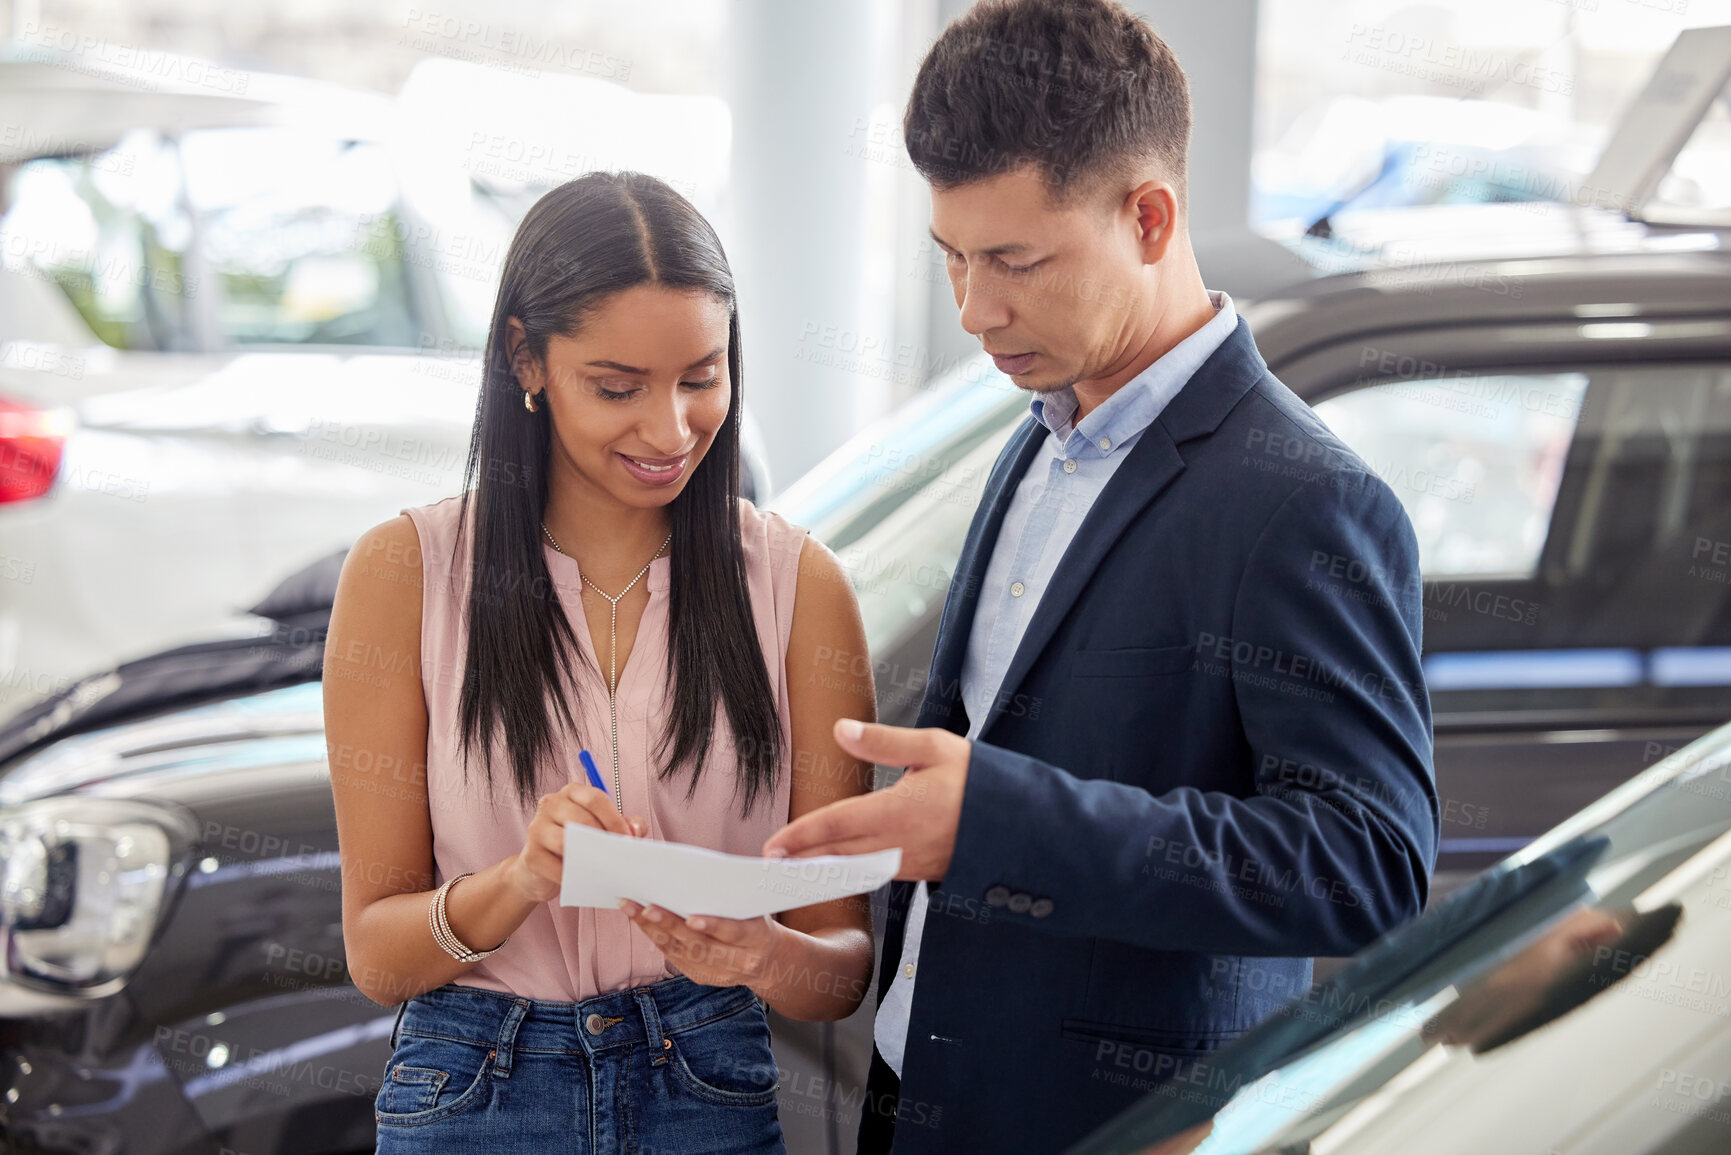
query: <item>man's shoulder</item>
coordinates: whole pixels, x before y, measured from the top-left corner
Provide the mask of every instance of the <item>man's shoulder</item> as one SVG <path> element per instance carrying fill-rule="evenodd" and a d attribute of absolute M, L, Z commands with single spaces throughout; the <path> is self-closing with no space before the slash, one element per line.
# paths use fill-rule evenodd
<path fill-rule="evenodd" d="M 1352 493 L 1387 488 L 1370 464 L 1335 434 L 1316 412 L 1273 374 L 1265 372 L 1246 392 L 1211 435 L 1186 455 L 1189 465 L 1204 464 L 1227 472 L 1229 490 L 1242 498 L 1282 502 L 1303 486 Z"/>

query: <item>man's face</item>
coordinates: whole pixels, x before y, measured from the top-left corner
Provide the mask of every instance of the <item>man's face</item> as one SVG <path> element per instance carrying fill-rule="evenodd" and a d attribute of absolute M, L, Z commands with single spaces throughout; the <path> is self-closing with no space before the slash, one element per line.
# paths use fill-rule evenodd
<path fill-rule="evenodd" d="M 964 329 L 978 337 L 999 368 L 1022 388 L 1044 393 L 1106 374 L 1132 341 L 1131 327 L 1144 286 L 1143 252 L 1134 209 L 1107 190 L 1081 194 L 1060 207 L 1051 204 L 1038 169 L 1025 167 L 948 190 L 932 189 L 932 235 L 942 251 Z"/>

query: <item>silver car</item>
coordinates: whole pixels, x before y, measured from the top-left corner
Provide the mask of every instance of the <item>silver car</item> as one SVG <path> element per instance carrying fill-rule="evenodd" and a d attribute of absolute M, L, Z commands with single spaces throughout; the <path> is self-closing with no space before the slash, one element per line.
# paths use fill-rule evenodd
<path fill-rule="evenodd" d="M 58 690 L 93 668 L 218 633 L 252 632 L 258 620 L 243 614 L 285 574 L 352 541 L 365 527 L 459 489 L 476 407 L 480 362 L 501 260 L 517 221 L 540 192 L 608 158 L 583 136 L 652 128 L 670 153 L 692 134 L 705 140 L 692 162 L 714 168 L 715 102 L 693 97 L 642 97 L 599 80 L 580 79 L 563 109 L 576 140 L 540 166 L 504 163 L 515 141 L 497 142 L 480 127 L 501 109 L 481 99 L 484 77 L 452 76 L 449 60 L 411 76 L 404 100 L 291 78 L 215 69 L 203 86 L 154 78 L 148 91 L 49 62 L 0 58 L 0 718 Z M 771 491 L 761 437 L 747 412 L 743 469 L 748 496 Z M 416 92 L 462 92 L 471 119 L 459 130 L 446 110 L 426 109 Z M 586 99 L 606 102 L 605 127 L 581 115 Z"/>

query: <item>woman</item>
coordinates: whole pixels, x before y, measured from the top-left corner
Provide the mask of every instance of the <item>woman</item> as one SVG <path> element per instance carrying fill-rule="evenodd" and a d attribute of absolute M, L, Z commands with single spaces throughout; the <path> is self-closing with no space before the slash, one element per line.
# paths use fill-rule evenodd
<path fill-rule="evenodd" d="M 345 559 L 327 638 L 324 705 L 344 877 L 344 935 L 351 975 L 370 999 L 401 1007 L 376 1108 L 380 1151 L 782 1151 L 765 1004 L 792 1018 L 833 1021 L 854 1011 L 870 979 L 872 948 L 868 904 L 841 900 L 760 919 L 686 918 L 625 902 L 619 911 L 558 906 L 564 823 L 753 855 L 790 818 L 868 788 L 870 768 L 843 753 L 831 734 L 837 718 L 874 719 L 871 678 L 836 678 L 833 656 L 866 653 L 858 605 L 833 555 L 803 531 L 737 497 L 742 364 L 733 283 L 718 237 L 693 207 L 663 182 L 637 174 L 590 174 L 546 193 L 528 212 L 506 254 L 462 495 L 416 508 L 365 533 Z M 604 788 L 589 785 L 578 751 L 591 750 Z"/>

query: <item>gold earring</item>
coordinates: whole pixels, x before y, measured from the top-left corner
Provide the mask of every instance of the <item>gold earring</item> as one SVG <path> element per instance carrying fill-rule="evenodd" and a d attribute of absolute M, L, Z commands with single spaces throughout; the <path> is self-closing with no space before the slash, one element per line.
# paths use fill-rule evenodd
<path fill-rule="evenodd" d="M 524 404 L 526 409 L 530 412 L 538 412 L 539 407 L 534 400 L 533 395 L 530 391 L 524 389 Z"/>

